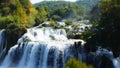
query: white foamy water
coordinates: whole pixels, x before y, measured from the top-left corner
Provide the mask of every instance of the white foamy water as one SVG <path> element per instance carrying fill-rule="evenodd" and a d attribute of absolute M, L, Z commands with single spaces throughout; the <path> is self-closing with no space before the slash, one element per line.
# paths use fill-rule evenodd
<path fill-rule="evenodd" d="M 65 64 L 69 59 L 74 57 L 77 58 L 82 61 L 88 62 L 92 60 L 94 62 L 92 62 L 95 66 L 95 68 L 99 68 L 101 62 L 100 57 L 104 55 L 112 61 L 115 68 L 120 68 L 120 59 L 118 58 L 114 58 L 112 52 L 106 49 L 100 48 L 94 53 L 92 57 L 89 57 L 88 53 L 85 53 L 84 50 L 83 46 L 85 42 L 83 40 L 75 39 L 68 39 L 66 36 L 66 31 L 64 29 L 60 29 L 44 28 L 31 28 L 27 30 L 27 33 L 26 33 L 20 38 L 15 46 L 11 47 L 3 62 L 0 64 L 0 68 L 64 68 Z M 1 32 L 0 30 L 0 53 L 2 56 L 2 52 L 4 51 L 4 47 L 5 48 L 3 43 L 5 38 L 3 32 L 6 30 L 2 30 Z M 77 44 L 77 48 L 76 46 Z M 87 58 L 88 56 L 88 60 Z M 79 43 L 80 42 L 82 43 Z"/>
<path fill-rule="evenodd" d="M 37 41 L 42 42 L 40 41 L 47 42 L 47 41 L 50 42 L 52 40 L 60 41 L 63 40 L 68 40 L 66 36 L 66 33 L 64 29 L 58 29 L 44 28 L 32 28 L 27 30 L 29 31 L 24 35 L 23 36 L 23 37 L 18 40 L 18 43 L 22 43 L 21 42 L 29 40 L 30 41 Z"/>
<path fill-rule="evenodd" d="M 70 50 L 73 48 L 74 50 L 74 43 L 77 42 L 81 42 L 83 43 L 79 44 L 82 48 L 82 46 L 85 42 L 82 40 L 70 39 L 68 40 L 66 36 L 66 31 L 64 29 L 60 29 L 44 28 L 31 28 L 27 30 L 27 33 L 26 33 L 18 40 L 17 44 L 10 49 L 4 61 L 2 62 L 1 67 L 2 68 L 63 68 L 65 64 L 69 58 L 75 57 L 74 52 L 74 51 Z"/>
<path fill-rule="evenodd" d="M 5 41 L 6 43 L 5 38 L 5 34 L 4 33 L 5 29 L 4 29 L 0 31 L 0 58 L 6 50 L 6 46 Z"/>

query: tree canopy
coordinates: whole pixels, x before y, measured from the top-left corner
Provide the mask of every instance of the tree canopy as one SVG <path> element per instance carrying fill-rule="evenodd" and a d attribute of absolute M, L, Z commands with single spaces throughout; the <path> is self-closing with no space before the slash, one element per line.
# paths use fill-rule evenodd
<path fill-rule="evenodd" d="M 89 30 L 83 33 L 84 37 L 83 35 L 84 38 L 82 39 L 85 39 L 87 42 L 86 46 L 88 49 L 86 50 L 92 50 L 97 46 L 107 47 L 113 50 L 114 53 L 116 53 L 120 51 L 120 44 L 119 42 L 120 38 L 119 34 L 120 36 L 120 30 L 119 32 L 120 28 L 120 22 L 119 24 L 120 15 L 120 11 L 119 13 L 120 9 L 120 4 L 119 0 L 111 0 L 105 1 L 107 0 L 102 0 L 101 4 L 99 5 L 101 10 L 100 13 L 100 19 L 94 23 L 92 24 L 94 25 L 91 30 Z"/>
<path fill-rule="evenodd" d="M 14 23 L 19 23 L 25 25 L 32 25 L 34 22 L 35 16 L 37 13 L 36 9 L 33 7 L 29 0 L 23 0 L 25 1 L 21 0 L 1 0 L 0 3 L 0 9 L 1 7 L 0 11 L 1 19 L 0 20 L 0 24 L 4 24 L 5 21 L 7 21 L 5 20 L 9 18 L 11 21 L 9 22 Z"/>

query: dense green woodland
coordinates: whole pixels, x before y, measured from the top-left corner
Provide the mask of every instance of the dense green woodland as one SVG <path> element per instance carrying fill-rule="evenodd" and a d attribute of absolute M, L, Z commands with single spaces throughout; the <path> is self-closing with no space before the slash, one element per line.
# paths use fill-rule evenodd
<path fill-rule="evenodd" d="M 76 2 L 72 2 L 58 1 L 45 1 L 35 4 L 34 5 L 39 12 L 42 12 L 38 14 L 40 15 L 36 18 L 37 25 L 38 24 L 41 22 L 52 19 L 56 21 L 70 20 L 72 19 L 74 21 L 78 21 L 82 19 L 90 19 L 91 15 L 90 12 L 92 9 L 100 0 L 94 0 L 96 1 L 92 0 L 82 0 L 84 1 L 79 0 Z M 43 17 L 42 15 L 43 13 Z"/>
<path fill-rule="evenodd" d="M 74 20 L 78 20 L 86 16 L 86 13 L 83 7 L 78 6 L 77 4 L 72 2 L 58 1 L 53 1 L 55 2 L 51 1 L 44 1 L 46 2 L 41 2 L 34 5 L 39 12 L 42 12 L 38 14 L 40 15 L 36 18 L 36 21 L 38 24 L 47 20 L 53 19 L 53 20 L 57 21 L 68 20 L 72 20 L 70 19 Z"/>
<path fill-rule="evenodd" d="M 92 26 L 91 30 L 88 30 L 83 33 L 81 38 L 87 41 L 86 48 L 86 50 L 91 51 L 95 51 L 97 46 L 100 46 L 105 47 L 112 50 L 114 54 L 115 57 L 119 55 L 120 53 L 119 54 L 120 50 L 120 35 L 119 37 L 120 33 L 120 11 L 119 13 L 120 9 L 120 0 L 107 0 L 109 1 L 104 0 L 99 4 L 100 10 L 101 8 L 100 13 L 100 18 L 96 21 L 93 23 L 93 28 Z"/>
<path fill-rule="evenodd" d="M 120 53 L 120 31 L 120 0 L 103 0 L 98 4 L 96 3 L 100 0 L 90 1 L 90 2 L 86 0 L 82 2 L 79 0 L 75 3 L 63 2 L 64 1 L 54 2 L 42 2 L 34 5 L 35 7 L 31 4 L 29 0 L 0 0 L 0 29 L 6 29 L 6 32 L 8 44 L 10 44 L 7 49 L 9 50 L 9 48 L 16 44 L 18 38 L 19 38 L 28 30 L 25 30 L 29 27 L 35 26 L 41 24 L 39 23 L 43 23 L 45 21 L 50 21 L 52 22 L 51 26 L 57 26 L 55 23 L 55 21 L 67 20 L 71 19 L 72 20 L 90 19 L 91 17 L 92 21 L 91 24 L 93 25 L 91 29 L 87 30 L 81 34 L 78 38 L 81 39 L 85 40 L 87 43 L 85 44 L 85 48 L 87 52 L 96 51 L 97 46 L 101 46 L 109 49 L 113 51 L 115 57 L 119 55 Z M 71 63 L 69 62 L 72 62 L 76 64 L 82 64 L 78 61 L 74 60 L 70 60 L 68 63 L 68 68 Z M 83 66 L 83 67 L 87 68 L 84 63 Z M 88 10 L 85 10 L 89 8 L 92 8 Z M 92 16 L 90 14 L 91 12 Z M 12 38 L 13 40 L 10 39 Z M 82 5 L 84 6 L 81 6 Z M 73 62 L 74 61 L 76 62 Z"/>
<path fill-rule="evenodd" d="M 95 5 L 101 1 L 102 0 L 77 0 L 76 3 L 77 4 L 80 6 L 83 6 L 87 12 L 91 11 L 91 10 Z"/>

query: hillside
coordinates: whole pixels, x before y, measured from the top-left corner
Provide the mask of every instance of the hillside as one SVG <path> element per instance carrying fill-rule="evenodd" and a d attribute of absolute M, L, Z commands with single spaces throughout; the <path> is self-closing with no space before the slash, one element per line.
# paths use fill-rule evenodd
<path fill-rule="evenodd" d="M 35 7 L 45 7 L 49 10 L 53 10 L 61 7 L 62 8 L 67 7 L 71 5 L 79 6 L 75 3 L 73 2 L 60 1 L 45 1 L 38 3 L 34 4 Z"/>
<path fill-rule="evenodd" d="M 83 6 L 86 10 L 86 11 L 90 11 L 95 5 L 101 1 L 102 0 L 77 0 L 76 2 L 79 6 Z"/>
<path fill-rule="evenodd" d="M 91 12 L 94 6 L 96 6 L 96 4 L 98 4 L 100 0 L 77 0 L 76 2 L 72 2 L 62 1 L 45 1 L 38 3 L 34 4 L 34 5 L 38 11 L 38 12 L 42 12 L 40 13 L 44 12 L 44 15 L 39 18 L 41 18 L 46 15 L 46 18 L 49 20 L 51 18 L 58 21 L 69 19 L 71 20 L 71 19 L 76 21 L 77 19 L 77 21 L 83 19 L 91 19 L 91 15 L 92 16 L 90 12 Z M 43 11 L 40 9 L 44 9 L 44 11 Z M 36 20 L 39 22 L 42 22 L 40 21 Z M 42 15 L 41 13 L 40 15 Z"/>
<path fill-rule="evenodd" d="M 47 13 L 47 16 L 48 20 L 51 18 L 57 21 L 66 20 L 67 19 L 68 21 L 68 19 L 72 20 L 70 19 L 74 20 L 78 20 L 84 17 L 86 13 L 83 7 L 82 6 L 78 6 L 77 4 L 73 2 L 59 1 L 45 1 L 35 4 L 34 5 L 39 12 L 43 12 L 41 10 L 41 8 L 44 8 Z"/>

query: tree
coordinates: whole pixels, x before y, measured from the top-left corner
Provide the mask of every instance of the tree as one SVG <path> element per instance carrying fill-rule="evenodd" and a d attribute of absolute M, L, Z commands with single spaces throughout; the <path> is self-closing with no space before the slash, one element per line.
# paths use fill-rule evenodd
<path fill-rule="evenodd" d="M 120 49 L 120 43 L 119 42 L 120 38 L 119 34 L 120 36 L 120 30 L 119 32 L 120 28 L 120 22 L 119 24 L 120 20 L 119 21 L 120 17 L 120 11 L 119 13 L 120 9 L 120 1 L 118 0 L 113 0 L 109 1 L 106 1 L 108 2 L 104 1 L 102 3 L 101 9 L 102 9 L 100 21 L 98 22 L 100 22 L 98 28 L 102 33 L 101 34 L 101 38 L 102 36 L 101 41 L 102 42 L 104 46 L 108 46 L 115 52 L 119 52 L 120 51 L 119 47 Z"/>
<path fill-rule="evenodd" d="M 120 11 L 119 13 L 120 9 L 120 4 L 119 0 L 107 0 L 109 1 L 103 0 L 100 5 L 100 10 L 101 8 L 100 14 L 101 12 L 100 16 L 100 20 L 98 20 L 95 24 L 97 25 L 93 27 L 89 32 L 85 34 L 85 33 L 82 33 L 86 35 L 83 36 L 88 38 L 85 38 L 87 39 L 83 38 L 87 41 L 86 47 L 90 48 L 94 46 L 99 45 L 103 47 L 109 47 L 113 51 L 115 56 L 117 56 L 119 54 L 120 48 L 119 50 L 120 46 L 120 42 L 119 44 L 120 36 L 119 37 L 120 33 L 120 30 L 119 32 L 120 28 L 120 22 L 119 24 L 120 20 L 119 22 L 120 16 Z"/>
<path fill-rule="evenodd" d="M 48 14 L 45 8 L 43 6 L 42 8 L 38 9 L 40 8 L 37 8 L 39 13 L 38 14 L 35 20 L 36 24 L 35 22 L 35 26 L 40 24 L 46 21 L 47 21 L 47 14 Z"/>

